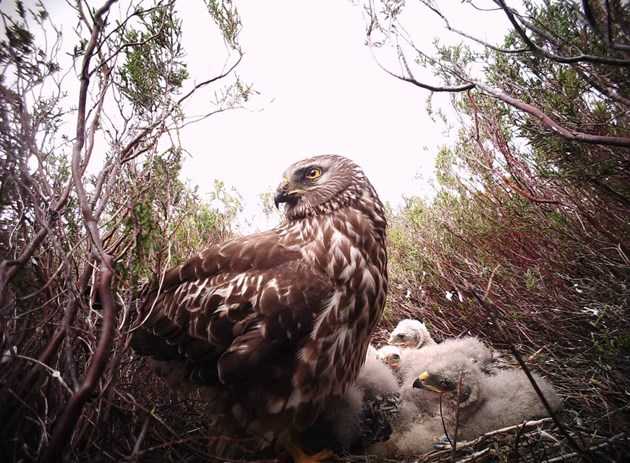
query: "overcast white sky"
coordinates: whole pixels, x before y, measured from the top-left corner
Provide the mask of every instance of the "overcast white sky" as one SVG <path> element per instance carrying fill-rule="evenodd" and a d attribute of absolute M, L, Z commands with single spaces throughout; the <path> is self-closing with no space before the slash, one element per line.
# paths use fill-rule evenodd
<path fill-rule="evenodd" d="M 243 25 L 240 41 L 246 57 L 237 71 L 244 81 L 251 82 L 260 94 L 254 101 L 251 111 L 241 110 L 220 114 L 185 130 L 183 141 L 193 155 L 185 164 L 184 175 L 200 185 L 210 184 L 215 177 L 223 180 L 243 194 L 249 205 L 255 207 L 258 195 L 275 187 L 285 167 L 300 158 L 323 153 L 335 153 L 350 157 L 362 166 L 383 200 L 398 204 L 403 195 L 421 194 L 426 188 L 426 178 L 431 175 L 436 149 L 444 140 L 440 135 L 442 127 L 433 123 L 426 113 L 425 104 L 428 93 L 391 77 L 378 67 L 365 44 L 366 25 L 361 9 L 344 0 L 321 0 L 317 2 L 279 0 L 251 1 L 237 2 Z M 181 11 L 184 23 L 184 45 L 191 57 L 199 50 L 198 37 L 186 26 L 207 18 L 200 3 Z M 205 61 L 194 59 L 190 72 L 202 74 Z"/>
<path fill-rule="evenodd" d="M 394 78 L 379 68 L 365 43 L 366 21 L 363 10 L 347 0 L 244 0 L 236 2 L 243 24 L 240 40 L 245 57 L 237 72 L 245 82 L 251 82 L 260 94 L 249 109 L 220 114 L 185 130 L 183 141 L 193 155 L 185 164 L 184 175 L 200 186 L 211 185 L 214 178 L 222 179 L 242 193 L 248 206 L 247 215 L 256 215 L 259 194 L 275 188 L 285 167 L 298 159 L 316 154 L 333 153 L 348 156 L 362 166 L 383 200 L 399 205 L 403 195 L 421 195 L 427 191 L 438 147 L 447 142 L 442 124 L 433 122 L 425 109 L 429 92 Z M 191 57 L 191 74 L 205 75 L 209 61 L 216 65 L 220 61 L 203 59 L 212 49 L 201 43 L 197 31 L 212 28 L 202 2 L 186 2 L 185 8 L 179 3 L 184 32 L 183 42 Z M 439 6 L 448 10 L 452 25 L 471 32 L 484 39 L 497 40 L 503 35 L 502 15 L 485 12 L 479 14 L 459 0 L 444 0 Z M 416 2 L 407 2 L 408 31 L 425 50 L 430 50 L 433 38 L 439 35 L 442 41 L 450 40 L 441 24 Z M 434 94 L 433 106 L 448 106 L 449 94 Z M 489 0 L 479 0 L 477 4 L 490 6 Z M 387 54 L 382 50 L 379 58 L 386 59 Z"/>
<path fill-rule="evenodd" d="M 216 177 L 242 194 L 247 207 L 244 216 L 258 223 L 261 218 L 258 195 L 276 188 L 283 170 L 294 161 L 314 154 L 333 153 L 350 157 L 362 166 L 383 200 L 398 206 L 403 195 L 421 195 L 427 191 L 438 146 L 447 142 L 442 124 L 432 122 L 426 111 L 428 92 L 391 77 L 379 68 L 365 43 L 366 21 L 363 10 L 347 0 L 241 0 L 236 2 L 242 21 L 240 41 L 245 57 L 236 71 L 243 81 L 252 84 L 257 94 L 249 103 L 248 108 L 221 113 L 182 130 L 182 141 L 190 156 L 184 163 L 183 175 L 203 191 L 211 190 Z M 183 41 L 192 80 L 200 81 L 220 73 L 228 58 L 222 39 L 203 2 L 188 0 L 177 2 L 176 6 L 183 21 Z M 438 21 L 429 17 L 426 9 L 411 11 L 409 33 L 427 49 L 433 37 L 445 34 Z M 47 4 L 54 23 L 63 25 L 65 51 L 75 45 L 76 39 L 72 29 L 77 20 L 66 3 L 57 0 Z M 486 24 L 472 19 L 468 5 L 464 7 L 460 0 L 445 0 L 440 7 L 449 8 L 465 29 L 472 27 L 483 36 L 498 28 L 496 21 Z M 187 114 L 199 114 L 209 111 L 211 94 L 206 93 L 185 108 Z M 433 105 L 447 105 L 448 95 L 436 94 Z M 2 11 L 13 10 L 13 1 L 0 0 Z M 127 9 L 128 1 L 120 1 L 112 11 Z M 98 172 L 98 158 L 94 157 L 91 168 Z M 418 2 L 408 2 L 408 9 L 418 8 Z M 89 2 L 99 6 L 103 2 Z"/>

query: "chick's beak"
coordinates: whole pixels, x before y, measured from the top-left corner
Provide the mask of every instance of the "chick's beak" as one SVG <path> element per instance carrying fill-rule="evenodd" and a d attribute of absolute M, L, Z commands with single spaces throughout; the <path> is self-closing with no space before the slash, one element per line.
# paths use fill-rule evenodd
<path fill-rule="evenodd" d="M 443 392 L 442 381 L 440 377 L 436 375 L 432 375 L 428 372 L 424 372 L 413 382 L 413 388 L 426 389 L 435 392 L 439 393 Z"/>

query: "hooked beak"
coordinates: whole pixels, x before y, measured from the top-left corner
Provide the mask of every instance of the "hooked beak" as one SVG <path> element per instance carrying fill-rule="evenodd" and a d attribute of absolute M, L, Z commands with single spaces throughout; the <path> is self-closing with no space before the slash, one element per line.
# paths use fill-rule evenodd
<path fill-rule="evenodd" d="M 432 375 L 425 371 L 415 380 L 413 384 L 413 388 L 424 389 L 431 390 L 429 391 L 440 393 L 445 392 L 442 386 L 443 382 L 442 378 L 436 375 Z"/>
<path fill-rule="evenodd" d="M 289 199 L 289 192 L 290 182 L 288 178 L 284 178 L 280 184 L 277 188 L 274 197 L 274 204 L 277 209 L 279 208 L 279 204 L 287 202 Z"/>
<path fill-rule="evenodd" d="M 274 203 L 277 209 L 280 203 L 286 203 L 291 206 L 296 204 L 300 196 L 306 193 L 306 190 L 296 188 L 293 184 L 289 179 L 285 177 L 277 188 L 274 197 Z"/>
<path fill-rule="evenodd" d="M 276 191 L 276 193 L 274 197 L 274 204 L 277 210 L 278 208 L 279 210 L 279 204 L 281 203 L 285 203 L 289 200 L 289 196 L 286 192 Z"/>
<path fill-rule="evenodd" d="M 459 392 L 459 399 L 460 403 L 467 401 L 470 397 L 472 391 L 470 387 L 463 384 L 458 392 L 458 384 L 450 381 L 438 375 L 433 375 L 425 371 L 413 383 L 413 388 L 425 389 L 433 392 L 440 393 L 451 392 L 455 393 Z"/>

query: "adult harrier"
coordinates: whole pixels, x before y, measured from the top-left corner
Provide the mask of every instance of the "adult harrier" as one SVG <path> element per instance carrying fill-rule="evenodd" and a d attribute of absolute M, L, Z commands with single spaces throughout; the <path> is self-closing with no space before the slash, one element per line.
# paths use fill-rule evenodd
<path fill-rule="evenodd" d="M 162 281 L 156 283 L 142 309 L 142 325 L 134 334 L 132 344 L 136 352 L 153 358 L 156 369 L 169 378 L 202 386 L 209 401 L 214 422 L 212 432 L 226 439 L 213 450 L 224 455 L 240 441 L 234 437 L 255 437 L 257 449 L 275 442 L 290 452 L 296 460 L 309 459 L 302 450 L 305 430 L 333 415 L 340 398 L 357 376 L 365 358 L 371 334 L 383 310 L 387 287 L 386 219 L 383 205 L 360 167 L 348 159 L 334 155 L 322 155 L 299 161 L 288 168 L 275 194 L 276 205 L 285 203 L 283 220 L 276 228 L 212 246 L 167 272 Z"/>

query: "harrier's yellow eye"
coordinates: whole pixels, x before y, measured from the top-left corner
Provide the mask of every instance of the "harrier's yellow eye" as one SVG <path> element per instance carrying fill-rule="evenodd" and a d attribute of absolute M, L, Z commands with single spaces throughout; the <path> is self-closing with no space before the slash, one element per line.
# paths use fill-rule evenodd
<path fill-rule="evenodd" d="M 319 168 L 314 167 L 308 170 L 305 175 L 306 178 L 312 180 L 317 178 L 321 176 L 323 171 Z"/>

